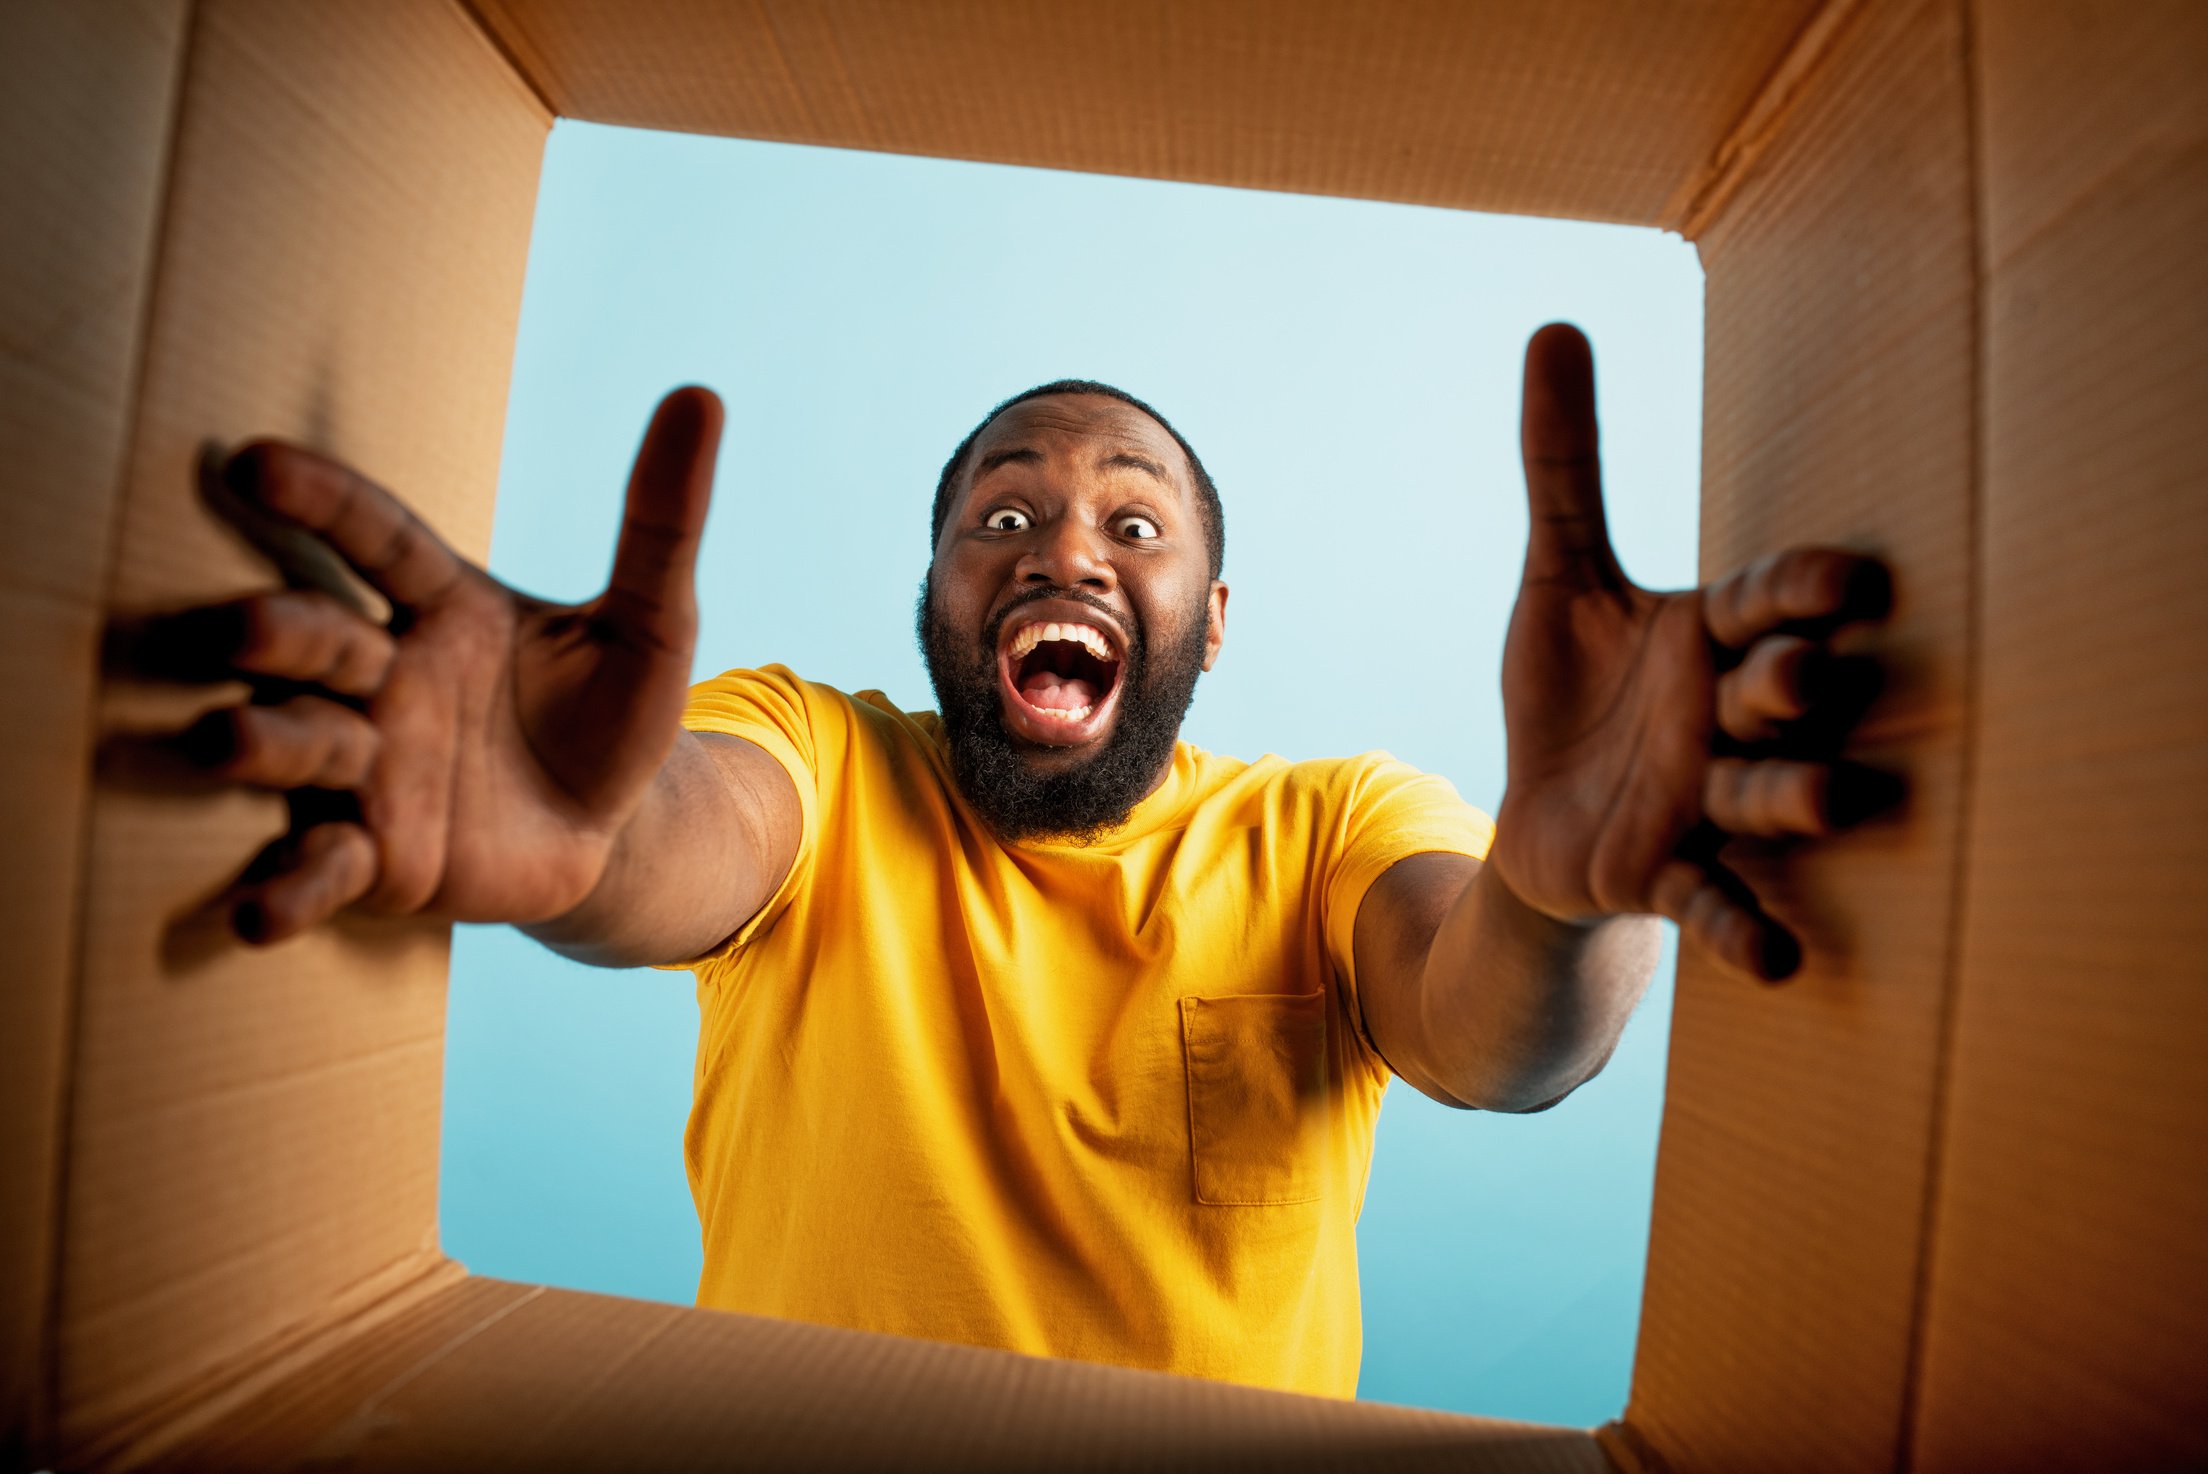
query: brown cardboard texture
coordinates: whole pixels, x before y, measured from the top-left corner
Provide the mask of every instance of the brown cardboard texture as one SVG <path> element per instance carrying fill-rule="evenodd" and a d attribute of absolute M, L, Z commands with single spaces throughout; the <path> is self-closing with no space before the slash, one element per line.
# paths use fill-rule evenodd
<path fill-rule="evenodd" d="M 0 178 L 6 181 L 0 598 L 15 719 L 0 742 L 6 864 L 0 1130 L 0 1444 L 8 1468 L 787 1466 L 1869 1470 L 2208 1465 L 2208 1383 L 2194 1346 L 2208 1307 L 2208 940 L 2208 605 L 2194 588 L 2207 557 L 2208 9 L 2184 0 L 1374 0 L 1112 0 L 1094 5 L 898 0 L 392 0 L 366 7 L 251 0 L 21 0 L 0 13 Z M 399 487 L 461 548 L 484 547 L 540 149 L 552 116 L 1671 227 L 1698 241 L 1708 273 L 1704 572 L 1806 540 L 1878 551 L 1898 572 L 1896 617 L 1871 640 L 1894 674 L 1857 746 L 1915 783 L 1904 819 L 1819 850 L 1744 859 L 1810 942 L 1813 968 L 1788 988 L 1753 992 L 1688 958 L 1680 976 L 1642 1333 L 1629 1407 L 1599 1434 L 1349 1404 L 472 1278 L 438 1252 L 434 1216 L 446 943 L 439 929 L 352 921 L 263 953 L 232 945 L 200 908 L 284 822 L 275 803 L 155 789 L 93 755 L 106 738 L 177 721 L 182 693 L 97 679 L 101 625 L 270 583 L 270 568 L 199 505 L 192 470 L 204 443 L 272 433 L 320 445 Z"/>
<path fill-rule="evenodd" d="M 13 11 L 0 57 L 0 193 L 17 223 L 0 240 L 0 454 L 9 468 L 0 519 L 0 678 L 14 695 L 12 718 L 0 732 L 0 830 L 8 849 L 0 894 L 0 1151 L 8 1185 L 0 1219 L 0 1448 L 20 1443 L 25 1414 L 43 1400 L 44 1322 L 52 1284 L 81 848 L 104 576 L 134 385 L 135 346 L 153 271 L 156 213 L 173 104 L 182 4 L 42 6 Z"/>

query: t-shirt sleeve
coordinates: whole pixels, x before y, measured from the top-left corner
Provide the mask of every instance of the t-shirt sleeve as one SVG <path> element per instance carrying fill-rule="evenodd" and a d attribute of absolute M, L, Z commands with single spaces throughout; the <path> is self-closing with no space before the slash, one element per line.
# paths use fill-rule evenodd
<path fill-rule="evenodd" d="M 1413 768 L 1382 752 L 1359 758 L 1356 777 L 1347 800 L 1347 815 L 1337 831 L 1341 842 L 1326 885 L 1324 933 L 1330 963 L 1344 987 L 1346 1003 L 1360 1040 L 1376 1066 L 1385 1068 L 1366 1031 L 1355 966 L 1353 939 L 1358 912 L 1373 883 L 1397 862 L 1413 854 L 1443 852 L 1485 859 L 1495 832 L 1490 816 L 1463 800 L 1449 780 Z"/>
<path fill-rule="evenodd" d="M 732 954 L 772 927 L 803 887 L 817 847 L 820 799 L 813 702 L 808 684 L 778 664 L 757 670 L 733 670 L 693 686 L 681 723 L 688 731 L 736 736 L 758 745 L 786 770 L 797 795 L 802 818 L 798 848 L 788 874 L 757 912 L 729 938 L 707 954 L 667 966 L 691 969 Z"/>

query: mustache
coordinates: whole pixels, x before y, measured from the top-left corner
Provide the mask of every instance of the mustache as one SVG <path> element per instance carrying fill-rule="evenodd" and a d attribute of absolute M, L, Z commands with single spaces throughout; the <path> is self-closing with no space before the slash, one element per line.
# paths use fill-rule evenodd
<path fill-rule="evenodd" d="M 1033 603 L 1050 600 L 1078 602 L 1094 610 L 1119 632 L 1123 645 L 1132 657 L 1143 647 L 1140 630 L 1129 628 L 1127 619 L 1097 596 L 1078 589 L 1044 586 L 1023 592 L 1005 605 L 990 619 L 983 632 L 982 641 L 985 650 L 995 650 L 1005 624 L 1018 610 Z"/>

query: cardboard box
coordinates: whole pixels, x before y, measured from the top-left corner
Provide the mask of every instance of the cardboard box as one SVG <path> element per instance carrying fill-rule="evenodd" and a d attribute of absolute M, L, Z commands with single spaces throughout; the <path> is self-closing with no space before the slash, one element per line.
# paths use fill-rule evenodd
<path fill-rule="evenodd" d="M 2208 597 L 2208 250 L 2208 9 L 2189 0 L 1128 0 L 1077 7 L 1030 0 L 378 0 L 16 0 L 0 16 L 0 334 L 0 612 L 11 721 L 0 726 L 0 1162 L 0 1442 L 8 1467 L 780 1466 L 1876 1470 L 2208 1465 L 2208 1072 Z M 1687 960 L 1679 984 L 1641 1342 L 1629 1407 L 1595 1434 L 1349 1404 L 506 1284 L 470 1276 L 438 1252 L 434 1217 L 446 939 L 436 928 L 351 922 L 265 953 L 234 946 L 195 911 L 283 822 L 273 801 L 164 792 L 93 772 L 99 735 L 177 717 L 180 695 L 96 680 L 104 620 L 242 592 L 270 574 L 192 495 L 200 444 L 268 432 L 315 442 L 401 488 L 463 549 L 484 550 L 536 173 L 552 116 L 1672 227 L 1698 241 L 1708 274 L 1704 570 L 1807 539 L 1878 550 L 1898 569 L 1899 608 L 1875 644 L 1897 673 L 1860 746 L 1916 779 L 1907 822 L 1755 868 L 1811 942 L 1812 970 L 1784 991 L 1755 992 Z"/>

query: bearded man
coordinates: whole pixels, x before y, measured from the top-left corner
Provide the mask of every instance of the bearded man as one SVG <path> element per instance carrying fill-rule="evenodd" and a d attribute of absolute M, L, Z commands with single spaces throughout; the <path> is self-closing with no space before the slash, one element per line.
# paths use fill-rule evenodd
<path fill-rule="evenodd" d="M 661 403 L 638 456 L 609 589 L 580 607 L 527 599 L 457 557 L 388 493 L 311 451 L 264 441 L 229 461 L 233 490 L 331 544 L 395 609 L 382 627 L 321 592 L 288 590 L 178 617 L 155 643 L 176 668 L 286 683 L 291 697 L 212 713 L 184 745 L 233 781 L 307 792 L 300 826 L 235 895 L 235 929 L 257 944 L 290 936 L 346 907 L 518 925 L 573 958 L 693 968 L 703 1017 L 686 1156 L 706 1249 L 701 1304 L 1349 1397 L 1361 1346 L 1354 1235 L 1382 1092 L 1391 1075 L 1452 1106 L 1524 1113 L 1552 1106 L 1601 1068 L 1654 968 L 1657 914 L 1744 976 L 1776 981 L 1797 967 L 1799 947 L 1716 856 L 1726 835 L 1818 835 L 1865 816 L 1883 785 L 1831 756 L 1861 704 L 1824 644 L 1837 625 L 1884 612 L 1887 580 L 1875 561 L 1833 550 L 1788 551 L 1701 590 L 1656 595 L 1625 579 L 1604 529 L 1589 348 L 1575 330 L 1552 325 L 1529 345 L 1523 423 L 1532 535 L 1503 661 L 1509 778 L 1494 826 L 1437 779 L 1385 758 L 1243 764 L 1177 740 L 1184 710 L 1225 640 L 1224 513 L 1200 458 L 1158 413 L 1114 388 L 1071 380 L 1007 400 L 956 449 L 939 483 L 918 625 L 941 714 L 915 714 L 768 667 L 686 686 L 696 624 L 692 585 L 721 423 L 717 400 L 688 388 Z"/>

